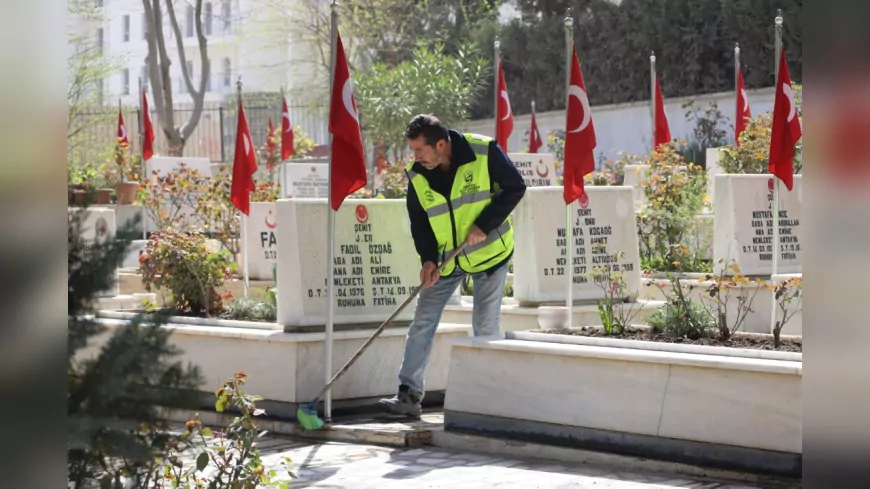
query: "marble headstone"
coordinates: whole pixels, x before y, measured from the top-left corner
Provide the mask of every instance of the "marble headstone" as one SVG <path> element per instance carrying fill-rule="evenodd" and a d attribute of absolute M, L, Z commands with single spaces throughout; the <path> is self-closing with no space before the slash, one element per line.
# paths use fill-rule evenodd
<path fill-rule="evenodd" d="M 328 198 L 328 163 L 285 163 L 283 167 L 284 181 L 282 185 L 282 191 L 285 197 L 302 198 Z"/>
<path fill-rule="evenodd" d="M 256 280 L 270 280 L 274 277 L 272 271 L 278 260 L 277 230 L 278 222 L 276 214 L 276 202 L 251 202 L 250 207 L 250 212 L 247 218 L 246 238 L 241 244 L 242 251 L 248 245 L 248 270 L 250 278 Z"/>
<path fill-rule="evenodd" d="M 334 259 L 333 263 L 335 295 L 334 325 L 379 323 L 387 319 L 401 302 L 419 285 L 420 262 L 409 231 L 410 227 L 405 201 L 396 199 L 348 199 L 335 214 Z M 321 326 L 327 322 L 327 219 L 329 210 L 326 199 L 293 199 L 280 199 L 276 204 L 278 228 L 277 232 L 278 256 L 278 322 L 286 327 Z M 407 307 L 396 319 L 400 321 L 413 319 L 414 307 Z"/>
<path fill-rule="evenodd" d="M 115 210 L 110 208 L 96 206 L 85 209 L 72 207 L 68 209 L 68 218 L 71 222 L 73 215 L 84 213 L 81 223 L 80 236 L 85 247 L 92 246 L 95 244 L 104 244 L 115 236 L 117 228 Z M 119 274 L 117 266 L 113 273 L 114 278 L 112 286 L 107 289 L 96 294 L 99 297 L 116 297 L 119 293 Z"/>
<path fill-rule="evenodd" d="M 745 175 L 721 174 L 715 176 L 714 261 L 717 267 L 736 262 L 742 273 L 748 275 L 768 275 L 772 274 L 773 240 L 773 218 L 772 209 L 774 182 L 772 175 Z M 784 185 L 780 185 L 779 223 L 780 231 L 780 256 L 777 273 L 801 273 L 803 249 L 802 202 L 802 177 L 795 174 L 793 190 L 789 192 Z M 723 265 L 718 264 L 723 259 Z"/>
<path fill-rule="evenodd" d="M 557 186 L 557 178 L 555 166 L 555 155 L 548 153 L 509 153 L 509 157 L 519 171 L 528 187 L 532 187 Z"/>
<path fill-rule="evenodd" d="M 623 275 L 629 291 L 637 292 L 640 286 L 640 265 L 636 221 L 633 203 L 633 188 L 624 186 L 592 187 L 586 188 L 588 198 L 571 204 L 571 219 L 573 230 L 573 266 L 567 264 L 566 210 L 561 187 L 529 188 L 514 213 L 515 239 L 514 268 L 514 298 L 522 304 L 536 304 L 565 301 L 567 297 L 567 275 L 573 267 L 573 299 L 578 301 L 604 298 L 604 293 L 599 286 L 581 276 L 597 267 L 609 266 Z M 623 256 L 615 261 L 611 257 L 621 252 Z"/>

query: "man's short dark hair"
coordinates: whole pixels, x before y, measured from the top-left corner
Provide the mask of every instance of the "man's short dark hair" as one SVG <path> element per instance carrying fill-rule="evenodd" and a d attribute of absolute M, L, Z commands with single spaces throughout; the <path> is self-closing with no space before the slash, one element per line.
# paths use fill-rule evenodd
<path fill-rule="evenodd" d="M 410 140 L 416 139 L 422 135 L 426 144 L 434 147 L 438 141 L 443 140 L 449 141 L 449 136 L 447 127 L 436 117 L 432 115 L 420 114 L 413 118 L 407 126 L 405 132 L 405 137 Z"/>

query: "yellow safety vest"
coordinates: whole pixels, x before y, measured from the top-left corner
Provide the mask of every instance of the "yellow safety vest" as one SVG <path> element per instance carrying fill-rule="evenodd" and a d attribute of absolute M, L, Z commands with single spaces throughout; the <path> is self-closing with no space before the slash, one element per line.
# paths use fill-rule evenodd
<path fill-rule="evenodd" d="M 467 133 L 463 135 L 470 145 L 476 156 L 475 161 L 462 165 L 458 168 L 452 187 L 449 201 L 441 194 L 433 190 L 424 176 L 413 171 L 414 162 L 408 165 L 405 170 L 421 204 L 428 216 L 430 224 L 434 232 L 443 262 L 453 250 L 466 240 L 469 231 L 481 213 L 491 202 L 497 188 L 491 188 L 488 166 L 488 149 L 491 138 L 475 134 Z M 457 263 L 465 273 L 477 273 L 485 271 L 501 261 L 513 250 L 514 244 L 512 224 L 510 218 L 489 233 L 483 242 L 466 247 L 455 262 L 447 264 L 441 272 L 442 277 L 451 274 L 454 270 Z"/>

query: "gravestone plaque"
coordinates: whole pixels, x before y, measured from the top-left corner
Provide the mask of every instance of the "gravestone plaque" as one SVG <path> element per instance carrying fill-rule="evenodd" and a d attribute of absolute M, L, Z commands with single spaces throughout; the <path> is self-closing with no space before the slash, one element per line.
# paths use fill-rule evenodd
<path fill-rule="evenodd" d="M 282 186 L 285 197 L 300 198 L 328 198 L 328 163 L 284 163 L 284 182 Z"/>
<path fill-rule="evenodd" d="M 557 186 L 557 176 L 555 166 L 555 155 L 548 153 L 509 153 L 509 157 L 519 171 L 528 187 Z"/>
<path fill-rule="evenodd" d="M 563 200 L 561 187 L 527 189 L 525 196 L 514 212 L 515 238 L 514 271 L 514 298 L 522 304 L 536 304 L 566 301 L 567 274 L 572 274 L 574 300 L 590 300 L 604 298 L 604 291 L 598 286 L 581 276 L 597 267 L 608 267 L 624 276 L 629 291 L 637 292 L 640 286 L 640 264 L 632 188 L 624 186 L 586 187 L 587 196 L 571 204 L 571 223 L 573 228 L 572 263 L 567 263 L 566 207 Z M 620 252 L 624 255 L 616 260 L 612 257 Z"/>
<path fill-rule="evenodd" d="M 736 263 L 744 275 L 768 275 L 772 274 L 773 242 L 773 204 L 774 181 L 772 175 L 743 175 L 721 174 L 715 176 L 714 259 L 718 272 L 725 263 Z M 795 174 L 793 190 L 789 191 L 781 184 L 779 193 L 780 197 L 778 223 L 780 231 L 778 273 L 801 273 L 803 250 L 802 203 L 802 177 Z M 723 265 L 719 265 L 719 260 L 724 260 Z"/>
<path fill-rule="evenodd" d="M 335 296 L 334 309 L 334 324 L 380 323 L 388 318 L 402 301 L 417 288 L 419 282 L 420 262 L 412 239 L 405 201 L 396 199 L 348 199 L 335 214 L 334 259 L 333 263 Z M 278 254 L 278 322 L 286 326 L 321 326 L 325 324 L 327 312 L 327 216 L 328 208 L 326 199 L 293 199 L 280 199 L 276 204 L 278 225 L 277 232 Z M 414 307 L 408 307 L 396 318 L 400 321 L 413 319 Z"/>
<path fill-rule="evenodd" d="M 94 206 L 86 209 L 73 207 L 68 208 L 68 219 L 71 224 L 73 215 L 84 213 L 81 221 L 80 236 L 83 242 L 81 246 L 91 247 L 97 244 L 104 244 L 116 235 L 116 217 L 114 209 Z M 113 284 L 106 290 L 96 293 L 97 297 L 116 297 L 119 293 L 119 274 L 117 266 L 113 273 Z"/>

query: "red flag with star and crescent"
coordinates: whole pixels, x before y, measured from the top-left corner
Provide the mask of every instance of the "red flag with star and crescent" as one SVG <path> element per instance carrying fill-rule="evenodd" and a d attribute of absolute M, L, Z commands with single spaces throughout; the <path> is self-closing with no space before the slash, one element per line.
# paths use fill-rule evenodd
<path fill-rule="evenodd" d="M 739 138 L 748 125 L 751 118 L 751 113 L 741 68 L 738 68 L 737 81 L 736 113 L 735 134 L 735 142 L 738 147 L 740 144 Z"/>
<path fill-rule="evenodd" d="M 367 176 L 363 146 L 356 103 L 346 57 L 340 35 L 338 35 L 336 42 L 336 60 L 329 119 L 329 131 L 333 135 L 332 150 L 330 161 L 330 193 L 332 209 L 336 212 L 346 197 L 366 185 Z"/>
<path fill-rule="evenodd" d="M 116 137 L 122 142 L 129 145 L 129 140 L 127 134 L 126 128 L 122 112 L 119 106 L 118 119 L 118 123 Z"/>
<path fill-rule="evenodd" d="M 585 194 L 584 183 L 584 176 L 594 171 L 594 159 L 593 150 L 597 145 L 596 136 L 587 94 L 575 45 L 573 52 L 570 80 L 567 97 L 566 133 L 565 140 L 563 180 L 563 197 L 566 204 L 570 204 Z"/>
<path fill-rule="evenodd" d="M 288 159 L 294 152 L 294 132 L 290 118 L 286 99 L 282 97 L 283 104 L 282 111 L 281 156 L 282 160 Z"/>
<path fill-rule="evenodd" d="M 499 95 L 498 99 L 496 119 L 496 142 L 504 152 L 508 152 L 508 141 L 513 129 L 513 115 L 507 90 L 506 83 L 501 61 L 498 62 L 498 91 Z"/>
<path fill-rule="evenodd" d="M 532 112 L 531 117 L 531 123 L 529 141 L 529 153 L 537 153 L 543 145 L 543 143 L 539 131 L 536 120 L 535 114 L 536 113 Z"/>
<path fill-rule="evenodd" d="M 250 210 L 250 193 L 255 188 L 253 177 L 258 168 L 256 156 L 246 118 L 241 98 L 239 96 L 237 134 L 233 164 L 233 175 L 231 189 L 231 201 L 243 214 L 248 215 Z"/>
<path fill-rule="evenodd" d="M 788 190 L 792 191 L 794 171 L 793 159 L 795 155 L 794 147 L 802 135 L 801 124 L 797 113 L 795 100 L 787 65 L 784 45 L 781 52 L 775 96 L 769 154 L 769 171 L 783 182 Z"/>
<path fill-rule="evenodd" d="M 142 154 L 143 161 L 149 160 L 153 155 L 153 144 L 155 137 L 154 131 L 151 120 L 148 105 L 146 93 L 145 89 L 143 89 L 142 96 L 141 110 L 142 110 L 143 131 Z"/>

